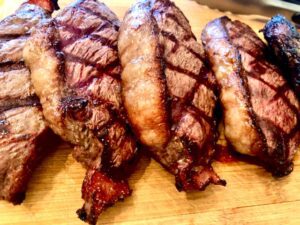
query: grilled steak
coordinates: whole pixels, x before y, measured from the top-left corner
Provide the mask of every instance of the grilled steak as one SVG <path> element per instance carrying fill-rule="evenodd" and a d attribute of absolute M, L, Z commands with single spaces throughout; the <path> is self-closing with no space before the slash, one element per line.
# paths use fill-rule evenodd
<path fill-rule="evenodd" d="M 210 183 L 225 185 L 225 181 L 221 180 L 215 173 L 210 165 L 214 151 L 216 136 L 214 112 L 216 102 L 215 87 L 215 81 L 211 72 L 205 65 L 203 60 L 204 56 L 202 47 L 196 41 L 188 21 L 180 10 L 170 0 L 143 0 L 136 3 L 127 13 L 121 26 L 118 45 L 121 62 L 123 67 L 122 80 L 124 103 L 129 119 L 136 134 L 144 145 L 148 147 L 154 158 L 175 175 L 177 190 L 202 190 Z"/>
<path fill-rule="evenodd" d="M 280 15 L 276 15 L 265 25 L 264 31 L 264 36 L 272 50 L 273 50 L 279 64 L 281 64 L 283 71 L 290 71 L 286 73 L 286 77 L 289 82 L 294 89 L 299 100 L 300 98 L 300 35 L 294 25 L 284 17 Z"/>
<path fill-rule="evenodd" d="M 223 108 L 223 113 L 226 138 L 238 152 L 255 157 L 269 170 L 276 176 L 281 176 L 289 174 L 292 170 L 293 166 L 292 160 L 300 143 L 299 116 L 299 103 L 287 84 L 279 70 L 268 58 L 267 48 L 264 44 L 250 27 L 238 21 L 232 21 L 227 17 L 223 17 L 210 22 L 204 29 L 202 35 L 202 40 L 209 59 L 221 90 L 220 97 Z"/>
<path fill-rule="evenodd" d="M 123 177 L 126 173 L 123 169 L 136 152 L 136 144 L 134 138 L 129 130 L 122 104 L 120 75 L 121 69 L 119 62 L 117 48 L 117 40 L 119 25 L 119 21 L 115 14 L 103 4 L 95 0 L 81 0 L 67 7 L 51 22 L 43 24 L 31 37 L 24 50 L 25 59 L 32 73 L 31 78 L 37 94 L 40 98 L 44 115 L 53 130 L 65 140 L 75 145 L 73 156 L 88 169 L 82 189 L 82 196 L 85 201 L 83 208 L 77 212 L 80 218 L 94 225 L 100 213 L 107 207 L 111 205 L 116 201 L 130 195 L 131 191 Z"/>
<path fill-rule="evenodd" d="M 1 87 L 0 94 L 0 198 L 11 202 L 17 204 L 21 203 L 25 196 L 26 187 L 31 174 L 40 159 L 45 153 L 49 145 L 47 141 L 53 138 L 53 137 L 43 118 L 40 104 L 30 81 L 30 71 L 25 67 L 22 52 L 26 41 L 33 28 L 40 22 L 50 18 L 54 5 L 50 0 L 41 0 L 39 1 L 29 1 L 21 5 L 17 11 L 0 22 L 0 83 Z"/>

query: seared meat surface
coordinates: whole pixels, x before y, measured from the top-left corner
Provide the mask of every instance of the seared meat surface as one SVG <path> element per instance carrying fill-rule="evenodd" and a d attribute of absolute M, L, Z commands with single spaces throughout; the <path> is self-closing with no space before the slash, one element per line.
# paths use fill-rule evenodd
<path fill-rule="evenodd" d="M 121 69 L 119 62 L 117 48 L 117 40 L 119 25 L 119 21 L 115 14 L 103 4 L 95 0 L 81 0 L 65 8 L 56 18 L 40 27 L 31 37 L 26 46 L 24 52 L 26 62 L 32 72 L 31 77 L 37 94 L 40 98 L 44 115 L 53 130 L 65 140 L 75 145 L 73 156 L 88 169 L 82 189 L 82 196 L 85 201 L 83 208 L 78 211 L 80 218 L 94 225 L 100 213 L 116 201 L 130 195 L 131 192 L 126 181 L 122 179 L 122 175 L 126 176 L 126 172 L 122 169 L 130 159 L 132 159 L 137 149 L 135 141 L 128 127 L 122 104 L 120 75 Z"/>
<path fill-rule="evenodd" d="M 175 175 L 177 190 L 202 190 L 210 183 L 225 185 L 225 181 L 221 180 L 213 170 L 210 164 L 215 150 L 216 131 L 215 126 L 214 111 L 217 98 L 215 92 L 216 87 L 214 78 L 211 72 L 204 64 L 204 53 L 201 45 L 197 43 L 188 21 L 180 10 L 170 0 L 143 0 L 136 3 L 127 13 L 121 26 L 118 44 L 120 58 L 123 67 L 122 80 L 124 103 L 129 119 L 136 134 L 141 142 L 148 147 L 154 158 Z"/>
<path fill-rule="evenodd" d="M 49 19 L 54 6 L 50 0 L 42 0 L 33 2 L 29 1 L 21 5 L 15 13 L 0 21 L 0 83 L 1 87 L 0 92 L 0 198 L 11 202 L 17 204 L 21 203 L 24 198 L 27 185 L 33 170 L 37 165 L 40 159 L 45 153 L 49 145 L 48 141 L 52 139 L 53 137 L 43 118 L 41 107 L 30 80 L 30 73 L 24 64 L 22 52 L 27 39 L 35 26 L 45 20 Z M 45 6 L 43 9 L 38 5 Z"/>
<path fill-rule="evenodd" d="M 299 100 L 300 98 L 300 35 L 295 26 L 289 21 L 281 15 L 277 15 L 272 18 L 265 26 L 263 30 L 264 36 L 272 50 L 273 50 L 279 64 L 281 64 L 283 71 L 290 71 L 286 73 L 286 77 L 289 82 L 294 89 Z"/>
<path fill-rule="evenodd" d="M 250 27 L 238 21 L 232 21 L 227 17 L 223 17 L 210 22 L 204 29 L 202 35 L 202 39 L 204 47 L 220 87 L 220 99 L 222 104 L 225 130 L 225 136 L 235 150 L 243 154 L 255 157 L 264 164 L 264 166 L 276 176 L 281 176 L 289 174 L 293 168 L 292 160 L 300 143 L 299 116 L 299 104 L 294 93 L 290 89 L 278 68 L 269 60 L 267 47 L 259 38 Z"/>

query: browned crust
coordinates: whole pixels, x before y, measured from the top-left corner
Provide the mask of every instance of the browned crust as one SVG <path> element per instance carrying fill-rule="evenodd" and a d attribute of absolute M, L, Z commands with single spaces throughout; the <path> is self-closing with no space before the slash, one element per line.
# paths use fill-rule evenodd
<path fill-rule="evenodd" d="M 201 45 L 197 43 L 188 21 L 181 11 L 170 0 L 150 0 L 146 1 L 138 1 L 128 12 L 121 27 L 121 34 L 119 38 L 119 46 L 122 64 L 125 69 L 122 76 L 123 84 L 125 80 L 134 86 L 136 78 L 142 84 L 146 82 L 143 78 L 143 72 L 139 71 L 141 76 L 135 76 L 135 71 L 131 70 L 131 79 L 126 78 L 126 69 L 130 68 L 129 53 L 132 58 L 145 57 L 143 51 L 137 51 L 131 46 L 141 46 L 149 51 L 155 51 L 159 61 L 151 61 L 141 62 L 142 66 L 152 63 L 152 67 L 161 66 L 155 75 L 164 79 L 161 84 L 160 91 L 150 90 L 149 93 L 158 96 L 161 92 L 160 104 L 164 103 L 164 121 L 169 124 L 168 131 L 170 133 L 168 139 L 160 145 L 146 143 L 151 155 L 169 171 L 175 175 L 177 189 L 186 191 L 193 190 L 204 190 L 207 185 L 211 183 L 225 185 L 225 181 L 219 178 L 210 166 L 214 152 L 214 146 L 216 139 L 214 112 L 216 98 L 215 94 L 216 88 L 212 74 L 203 61 L 204 57 Z M 207 108 L 201 104 L 201 100 L 206 97 L 198 96 L 201 89 L 205 91 L 211 103 Z M 137 118 L 132 116 L 131 122 L 141 140 L 139 132 L 139 120 L 133 121 Z M 153 35 L 154 42 L 143 40 Z M 132 110 L 131 104 L 125 104 L 127 111 Z M 130 90 L 123 87 L 123 93 L 129 94 Z M 140 100 L 141 104 L 147 101 L 147 97 Z M 161 110 L 154 103 L 151 107 Z M 172 84 L 174 91 L 178 90 L 178 96 L 172 90 Z M 173 61 L 176 57 L 180 62 Z M 179 96 L 183 91 L 185 96 Z M 134 98 L 127 101 L 134 102 Z M 184 81 L 189 84 L 185 86 Z M 139 95 L 141 91 L 134 94 Z M 141 108 L 141 113 L 145 112 Z"/>
<path fill-rule="evenodd" d="M 275 15 L 271 20 L 267 22 L 263 30 L 264 36 L 268 43 L 277 60 L 283 71 L 289 71 L 284 74 L 289 83 L 294 89 L 299 100 L 300 98 L 300 39 L 300 35 L 298 31 L 295 26 L 282 15 Z"/>
<path fill-rule="evenodd" d="M 248 120 L 251 121 L 257 139 L 260 143 L 254 151 L 252 148 L 243 151 L 237 147 L 236 150 L 249 155 L 256 156 L 258 160 L 262 161 L 265 168 L 270 171 L 276 176 L 281 176 L 289 174 L 292 170 L 292 160 L 296 150 L 295 146 L 300 144 L 298 126 L 299 128 L 299 114 L 297 108 L 299 108 L 299 104 L 291 91 L 285 83 L 278 69 L 272 62 L 268 61 L 266 47 L 250 27 L 238 21 L 232 21 L 227 17 L 222 17 L 211 22 L 207 25 L 202 34 L 202 40 L 215 72 L 219 66 L 216 60 L 219 56 L 220 52 L 236 52 L 235 56 L 231 59 L 229 54 L 223 56 L 225 60 L 232 60 L 230 68 L 237 68 L 235 74 L 240 81 L 240 86 L 236 83 L 229 83 L 229 87 L 236 88 L 237 93 L 244 93 L 242 102 L 247 107 Z M 270 108 L 264 110 L 264 106 L 258 106 L 256 102 L 264 99 L 260 93 L 265 93 L 267 100 L 272 96 L 272 92 L 276 93 L 269 104 L 276 102 L 279 106 L 283 100 L 290 111 L 285 112 L 288 118 L 293 118 L 297 121 L 295 127 L 291 127 L 289 132 L 283 130 L 281 121 L 285 119 L 280 107 L 274 108 L 274 115 L 279 115 L 277 123 L 272 122 L 272 118 L 268 118 Z M 226 83 L 222 79 L 221 72 L 217 76 L 221 90 L 228 94 Z M 214 43 L 223 42 L 228 44 L 223 46 L 223 50 Z M 229 70 L 227 75 L 231 80 L 233 75 Z M 226 136 L 235 131 L 227 129 L 228 133 L 225 133 Z M 230 102 L 223 102 L 223 109 Z M 233 142 L 228 138 L 234 146 L 238 146 Z M 274 76 L 272 82 L 269 76 Z M 241 120 L 236 123 L 246 123 Z M 256 139 L 252 136 L 254 144 Z M 225 121 L 225 132 L 226 130 L 226 119 Z M 263 80 L 269 78 L 269 81 Z M 225 118 L 227 113 L 225 109 Z M 215 55 L 214 51 L 218 52 Z M 249 83 L 251 80 L 251 87 Z M 254 60 L 253 62 L 248 60 Z"/>
<path fill-rule="evenodd" d="M 27 43 L 24 52 L 26 64 L 30 67 L 32 81 L 37 94 L 40 98 L 45 117 L 52 129 L 65 140 L 75 145 L 73 155 L 75 159 L 87 168 L 88 172 L 82 187 L 82 196 L 85 201 L 83 208 L 78 213 L 81 219 L 92 224 L 96 223 L 98 217 L 103 210 L 119 200 L 131 194 L 124 177 L 116 177 L 114 173 L 127 174 L 123 169 L 135 155 L 137 148 L 135 140 L 128 126 L 121 100 L 121 91 L 120 76 L 121 68 L 118 57 L 117 48 L 117 39 L 119 22 L 115 14 L 104 4 L 93 0 L 80 0 L 64 9 L 55 19 L 44 24 L 36 30 Z"/>
<path fill-rule="evenodd" d="M 1 92 L 0 105 L 0 145 L 1 150 L 0 155 L 1 162 L 0 169 L 1 183 L 0 198 L 19 205 L 24 199 L 27 185 L 34 169 L 38 166 L 41 160 L 47 153 L 51 149 L 58 143 L 58 139 L 46 125 L 43 119 L 39 100 L 32 89 L 29 77 L 29 72 L 24 64 L 22 52 L 25 43 L 32 29 L 43 20 L 48 19 L 54 8 L 49 9 L 50 1 L 28 1 L 21 5 L 15 13 L 7 17 L 0 22 L 0 43 L 7 47 L 1 50 L 0 71 L 2 77 L 1 82 L 6 89 Z"/>
<path fill-rule="evenodd" d="M 120 30 L 119 41 L 119 53 L 124 70 L 122 74 L 122 83 L 124 104 L 131 124 L 136 134 L 144 145 L 151 147 L 164 147 L 168 142 L 170 137 L 168 117 L 169 118 L 166 84 L 165 74 L 163 73 L 164 63 L 162 57 L 162 46 L 160 46 L 158 38 L 159 31 L 154 18 L 151 14 L 149 2 L 140 2 L 133 6 L 126 14 Z M 147 48 L 147 43 L 144 42 L 143 38 L 148 39 L 152 49 L 150 55 L 143 55 L 143 48 Z M 142 108 L 138 108 L 140 105 L 150 100 L 146 107 Z M 139 71 L 136 67 L 138 64 L 143 65 L 143 71 Z M 146 90 L 141 90 L 142 86 L 148 83 L 150 83 Z M 136 86 L 132 86 L 133 79 L 139 80 Z M 130 39 L 136 40 L 131 44 L 127 44 Z M 147 59 L 135 58 L 135 54 L 138 56 L 144 57 Z M 142 60 L 135 65 L 135 60 L 143 59 Z M 137 72 L 141 75 L 138 79 L 135 73 Z M 143 91 L 143 99 L 138 96 Z M 146 45 L 142 46 L 143 41 Z M 140 50 L 135 51 L 136 47 Z M 130 96 L 135 96 L 130 98 Z"/>

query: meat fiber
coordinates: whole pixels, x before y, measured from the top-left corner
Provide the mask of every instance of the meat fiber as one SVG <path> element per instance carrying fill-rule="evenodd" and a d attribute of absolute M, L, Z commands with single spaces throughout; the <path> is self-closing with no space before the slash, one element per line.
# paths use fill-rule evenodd
<path fill-rule="evenodd" d="M 211 21 L 204 29 L 202 35 L 202 39 L 207 55 L 220 87 L 220 99 L 223 109 L 223 115 L 226 138 L 237 152 L 253 157 L 276 176 L 283 176 L 289 174 L 293 168 L 293 159 L 300 142 L 299 115 L 299 103 L 294 93 L 290 88 L 279 69 L 270 59 L 267 47 L 251 28 L 245 24 L 239 21 L 231 21 L 227 16 Z"/>
<path fill-rule="evenodd" d="M 88 169 L 82 188 L 82 196 L 85 201 L 83 208 L 77 211 L 80 218 L 94 225 L 100 213 L 115 202 L 130 195 L 131 191 L 124 177 L 126 177 L 126 165 L 133 157 L 137 149 L 135 140 L 128 126 L 122 103 L 120 78 L 121 68 L 119 61 L 117 47 L 117 40 L 119 25 L 119 20 L 109 8 L 95 0 L 82 0 L 74 3 L 64 9 L 51 21 L 40 26 L 27 43 L 24 53 L 26 62 L 32 72 L 31 77 L 37 94 L 40 98 L 44 115 L 54 132 L 75 146 L 73 156 Z"/>
<path fill-rule="evenodd" d="M 39 160 L 44 156 L 50 146 L 54 137 L 44 120 L 39 100 L 35 93 L 30 80 L 30 73 L 24 63 L 22 52 L 29 35 L 38 24 L 50 18 L 52 12 L 57 5 L 55 1 L 44 0 L 28 1 L 20 6 L 18 10 L 13 14 L 0 21 L 0 125 L 0 198 L 11 202 L 17 204 L 21 203 L 25 196 L 27 184 L 34 169 L 38 164 Z"/>
<path fill-rule="evenodd" d="M 176 187 L 180 190 L 203 190 L 209 183 L 225 185 L 225 181 L 221 180 L 213 170 L 211 164 L 215 149 L 216 133 L 216 125 L 214 113 L 217 98 L 215 93 L 216 89 L 215 80 L 211 72 L 205 65 L 203 49 L 194 36 L 188 21 L 180 10 L 170 0 L 144 0 L 136 2 L 127 13 L 121 26 L 118 45 L 121 62 L 123 67 L 122 80 L 124 103 L 129 119 L 137 137 L 149 150 L 153 157 L 176 177 Z"/>

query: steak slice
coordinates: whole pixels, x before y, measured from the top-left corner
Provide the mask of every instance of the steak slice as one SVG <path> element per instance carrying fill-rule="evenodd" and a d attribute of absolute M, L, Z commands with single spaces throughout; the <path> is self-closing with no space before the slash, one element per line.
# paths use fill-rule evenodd
<path fill-rule="evenodd" d="M 46 149 L 50 146 L 49 141 L 54 137 L 44 121 L 42 113 L 41 106 L 32 86 L 30 79 L 30 71 L 25 67 L 22 53 L 25 43 L 33 28 L 42 21 L 49 19 L 54 8 L 54 3 L 49 0 L 41 0 L 39 1 L 29 1 L 21 5 L 17 11 L 13 14 L 0 21 L 0 83 L 1 87 L 0 94 L 0 198 L 19 205 L 23 200 L 25 196 L 26 187 L 33 170 L 38 164 L 40 158 L 46 153 Z"/>
<path fill-rule="evenodd" d="M 293 168 L 292 160 L 300 143 L 299 114 L 299 104 L 293 91 L 290 89 L 279 70 L 272 61 L 269 60 L 267 46 L 264 44 L 250 27 L 238 21 L 232 21 L 227 17 L 223 17 L 210 22 L 204 29 L 202 35 L 202 40 L 209 59 L 221 90 L 220 98 L 223 108 L 223 113 L 226 138 L 238 152 L 257 158 L 269 170 L 276 176 L 281 176 L 289 174 Z"/>
<path fill-rule="evenodd" d="M 264 36 L 276 57 L 278 62 L 282 67 L 283 71 L 289 71 L 285 74 L 288 81 L 294 89 L 299 100 L 300 98 L 300 35 L 295 26 L 282 15 L 276 15 L 266 24 L 263 30 Z"/>
<path fill-rule="evenodd" d="M 64 9 L 50 22 L 44 24 L 32 35 L 25 48 L 24 53 L 26 62 L 32 72 L 31 77 L 37 94 L 40 98 L 44 115 L 53 131 L 67 141 L 75 145 L 73 156 L 88 169 L 82 189 L 82 196 L 85 201 L 83 208 L 77 212 L 80 218 L 94 225 L 100 213 L 116 201 L 130 195 L 131 191 L 124 177 L 126 177 L 126 165 L 133 157 L 137 149 L 135 140 L 128 127 L 126 116 L 122 106 L 120 76 L 121 68 L 118 57 L 117 44 L 119 21 L 115 14 L 103 4 L 95 0 L 82 0 L 74 3 Z"/>
<path fill-rule="evenodd" d="M 131 124 L 140 141 L 147 147 L 155 159 L 176 176 L 176 186 L 178 190 L 203 190 L 209 183 L 225 185 L 225 181 L 221 180 L 212 169 L 211 164 L 215 149 L 216 133 L 216 124 L 214 113 L 217 98 L 215 94 L 216 84 L 213 75 L 204 62 L 204 51 L 193 34 L 188 21 L 180 10 L 170 0 L 143 0 L 136 3 L 127 13 L 121 26 L 118 45 L 120 57 L 123 68 L 122 79 L 124 102 Z"/>

